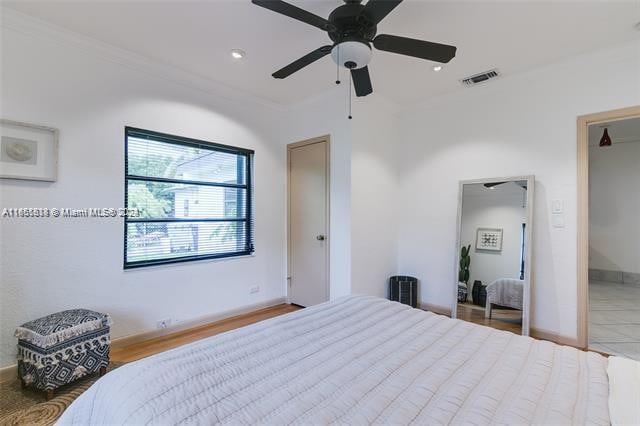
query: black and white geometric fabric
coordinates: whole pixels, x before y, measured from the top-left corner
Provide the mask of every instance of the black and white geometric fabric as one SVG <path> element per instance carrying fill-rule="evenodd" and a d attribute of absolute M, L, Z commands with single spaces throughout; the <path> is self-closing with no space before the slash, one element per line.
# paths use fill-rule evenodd
<path fill-rule="evenodd" d="M 71 337 L 111 325 L 111 320 L 108 314 L 101 313 L 85 309 L 74 309 L 56 313 L 25 323 L 16 329 L 15 335 L 18 339 L 28 341 L 42 348 L 46 348 L 66 340 Z"/>
<path fill-rule="evenodd" d="M 109 365 L 110 331 L 111 320 L 109 315 L 84 309 L 76 309 L 58 313 L 24 324 L 15 331 L 18 338 L 18 368 L 19 376 L 25 384 L 43 390 L 54 389 L 88 374 L 93 373 Z"/>

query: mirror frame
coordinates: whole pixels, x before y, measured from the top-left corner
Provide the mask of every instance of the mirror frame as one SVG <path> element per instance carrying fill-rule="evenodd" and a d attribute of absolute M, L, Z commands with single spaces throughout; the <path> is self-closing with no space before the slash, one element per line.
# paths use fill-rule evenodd
<path fill-rule="evenodd" d="M 525 175 L 523 176 L 499 177 L 482 179 L 464 180 L 459 182 L 458 196 L 458 207 L 456 227 L 456 248 L 454 260 L 454 268 L 453 305 L 451 309 L 451 318 L 457 319 L 457 292 L 459 257 L 461 246 L 460 240 L 461 236 L 463 191 L 464 185 L 497 182 L 527 181 L 527 207 L 526 211 L 527 225 L 525 232 L 525 238 L 527 242 L 525 256 L 525 280 L 523 294 L 522 335 L 530 336 L 531 291 L 533 279 L 532 274 L 533 250 L 533 220 L 535 185 L 535 175 Z"/>

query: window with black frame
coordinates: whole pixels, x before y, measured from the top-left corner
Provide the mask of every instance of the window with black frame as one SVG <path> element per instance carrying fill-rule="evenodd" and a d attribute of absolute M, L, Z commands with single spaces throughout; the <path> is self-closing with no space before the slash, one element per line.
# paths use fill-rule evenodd
<path fill-rule="evenodd" d="M 138 216 L 125 218 L 124 259 L 124 268 L 130 268 L 195 260 L 247 255 L 254 251 L 253 238 L 251 170 L 253 151 L 245 149 L 127 127 L 125 131 L 125 207 L 138 211 Z"/>

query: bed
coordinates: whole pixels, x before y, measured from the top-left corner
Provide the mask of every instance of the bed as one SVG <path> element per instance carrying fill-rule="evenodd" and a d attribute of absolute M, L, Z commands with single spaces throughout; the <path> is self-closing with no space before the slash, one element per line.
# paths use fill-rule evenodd
<path fill-rule="evenodd" d="M 491 318 L 492 314 L 492 305 L 497 305 L 505 307 L 509 307 L 515 309 L 522 310 L 523 304 L 523 295 L 524 281 L 515 279 L 509 279 L 503 278 L 491 282 L 486 288 L 487 295 L 485 309 L 485 318 Z"/>
<path fill-rule="evenodd" d="M 69 407 L 57 423 L 62 425 L 181 424 L 372 424 L 609 424 L 607 359 L 599 355 L 449 318 L 374 297 L 351 296 L 274 318 L 200 341 L 123 366 L 101 378 Z"/>

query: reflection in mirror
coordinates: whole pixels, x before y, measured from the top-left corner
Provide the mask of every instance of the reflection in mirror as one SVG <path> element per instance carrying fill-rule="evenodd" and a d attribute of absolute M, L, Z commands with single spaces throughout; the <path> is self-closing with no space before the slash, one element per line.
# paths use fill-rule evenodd
<path fill-rule="evenodd" d="M 462 182 L 459 211 L 459 235 L 455 283 L 457 304 L 453 311 L 457 318 L 528 336 L 529 301 L 530 239 L 533 178 L 524 178 L 485 180 Z"/>

